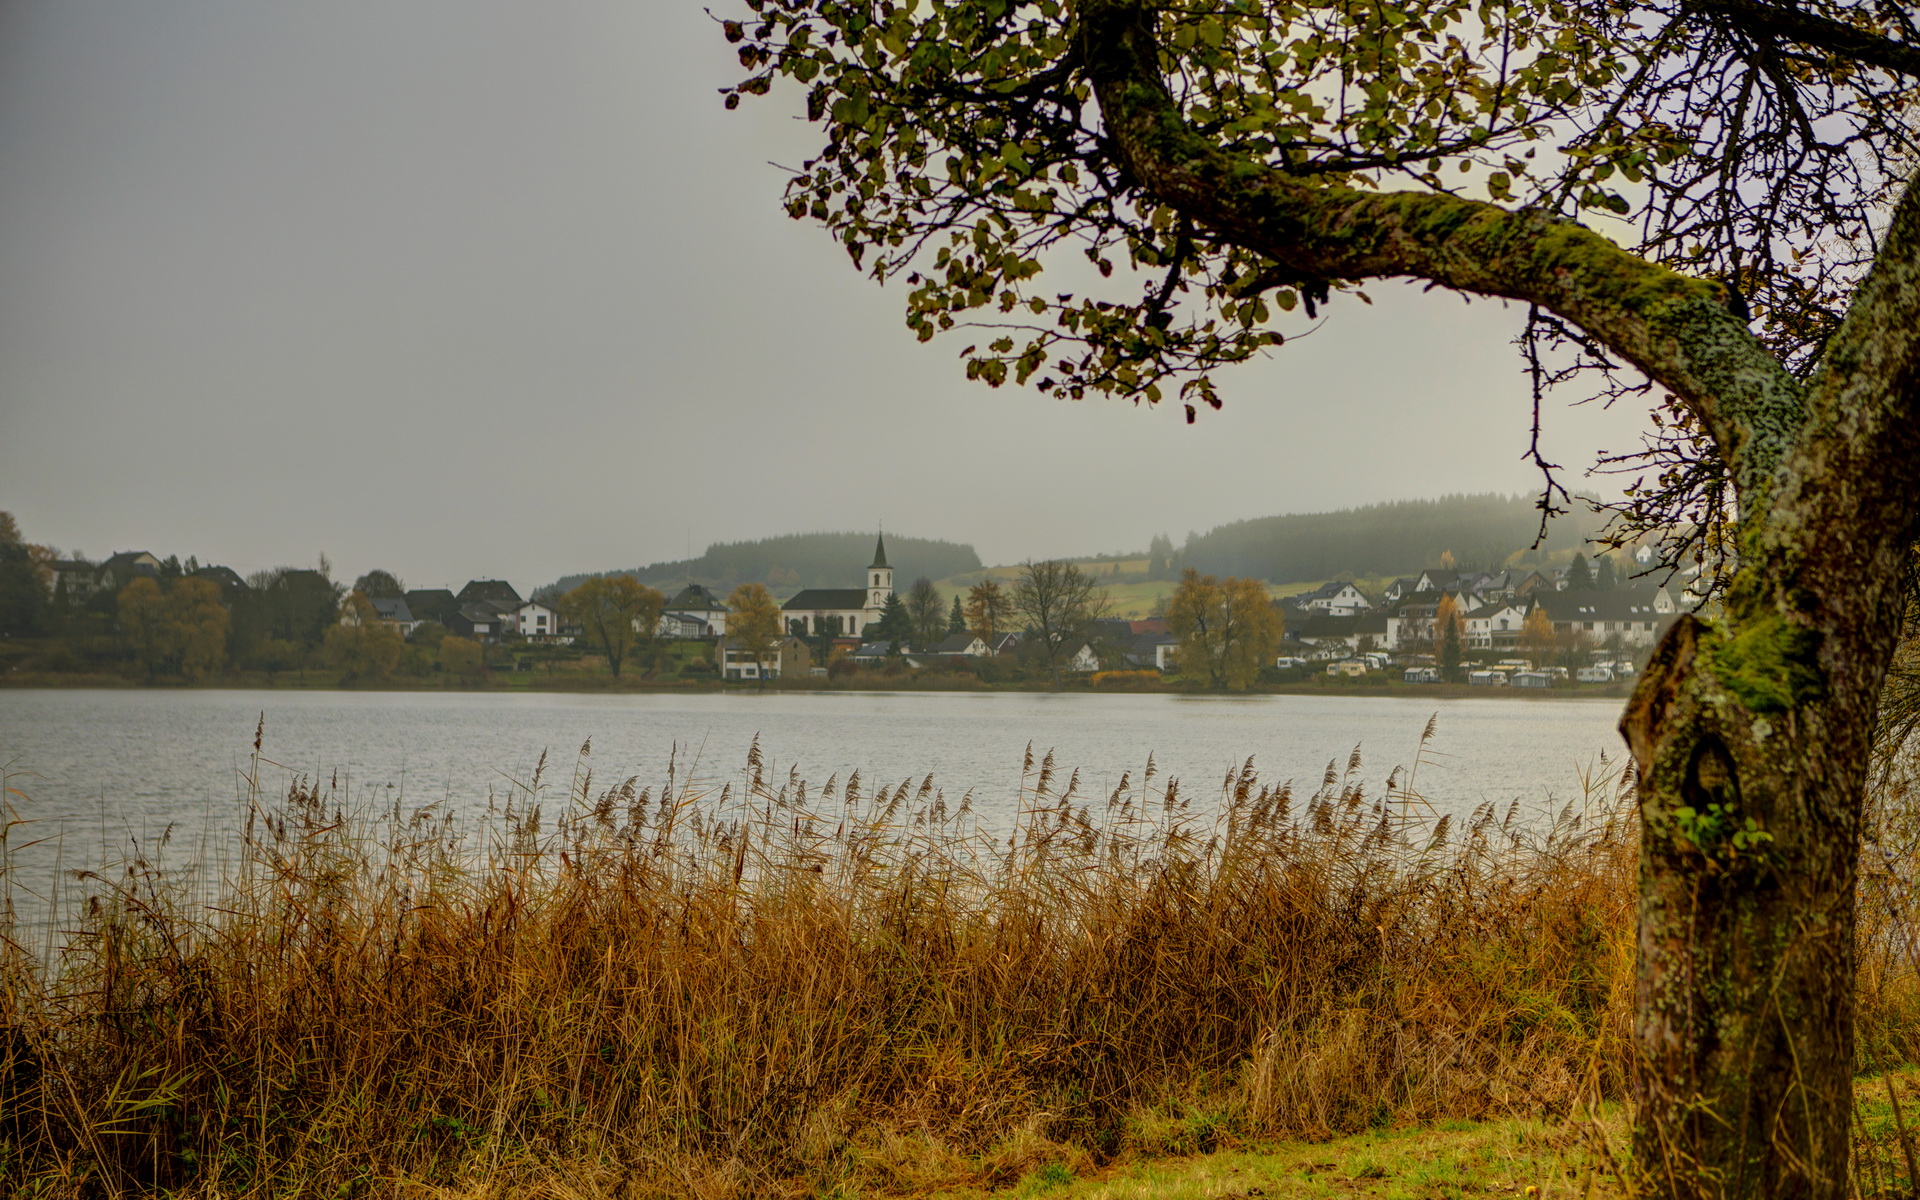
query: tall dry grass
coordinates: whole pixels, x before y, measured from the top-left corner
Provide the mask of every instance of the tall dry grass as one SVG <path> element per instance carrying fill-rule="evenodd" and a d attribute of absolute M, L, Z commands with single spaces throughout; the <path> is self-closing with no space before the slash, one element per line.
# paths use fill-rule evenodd
<path fill-rule="evenodd" d="M 741 787 L 597 788 L 583 765 L 554 804 L 534 781 L 492 822 L 468 832 L 440 809 L 354 811 L 337 786 L 302 780 L 271 806 L 255 790 L 241 857 L 210 897 L 188 878 L 138 860 L 94 886 L 78 927 L 51 959 L 8 923 L 0 949 L 0 1190 L 41 1194 L 372 1195 L 435 1189 L 638 1195 L 824 1195 L 1005 1181 L 1046 1160 L 1085 1162 L 1123 1153 L 1203 1149 L 1224 1137 L 1342 1132 L 1388 1122 L 1549 1110 L 1623 1093 L 1631 996 L 1634 839 L 1625 783 L 1608 777 L 1533 834 L 1515 812 L 1484 808 L 1462 826 L 1423 817 L 1411 786 L 1366 795 L 1357 754 L 1309 795 L 1260 782 L 1250 764 L 1199 800 L 1150 769 L 1099 797 L 1029 760 L 1014 829 L 991 834 L 930 780 L 885 789 L 767 777 L 756 748 Z M 1912 1011 L 1890 998 L 1874 1020 Z"/>

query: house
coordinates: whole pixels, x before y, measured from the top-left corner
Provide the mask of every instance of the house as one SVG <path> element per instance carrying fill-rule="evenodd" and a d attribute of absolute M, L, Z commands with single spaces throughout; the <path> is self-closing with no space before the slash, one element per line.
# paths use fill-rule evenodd
<path fill-rule="evenodd" d="M 70 560 L 55 560 L 50 564 L 51 580 L 51 593 L 55 598 L 70 601 L 81 600 L 93 594 L 97 588 L 97 565 L 82 559 Z"/>
<path fill-rule="evenodd" d="M 196 568 L 189 573 L 189 577 L 207 580 L 213 583 L 220 591 L 224 599 L 230 602 L 236 597 L 251 591 L 246 583 L 233 569 L 223 566 L 209 565 Z"/>
<path fill-rule="evenodd" d="M 1450 569 L 1430 569 L 1422 572 L 1416 579 L 1413 588 L 1413 592 L 1436 592 L 1457 590 L 1461 582 L 1462 572 Z"/>
<path fill-rule="evenodd" d="M 1532 608 L 1530 599 L 1516 602 L 1489 603 L 1465 614 L 1464 641 L 1470 649 L 1507 649 L 1517 646 L 1521 630 Z"/>
<path fill-rule="evenodd" d="M 1556 634 L 1583 635 L 1598 643 L 1617 636 L 1622 647 L 1641 648 L 1652 645 L 1676 617 L 1679 607 L 1666 588 L 1646 587 L 1593 591 L 1582 590 L 1540 591 L 1535 599 L 1544 608 Z"/>
<path fill-rule="evenodd" d="M 404 598 L 416 622 L 434 621 L 451 628 L 451 620 L 461 605 L 450 589 L 415 589 L 407 591 Z"/>
<path fill-rule="evenodd" d="M 873 666 L 883 664 L 892 652 L 892 643 L 885 641 L 876 641 L 862 644 L 848 655 L 849 659 L 862 665 Z"/>
<path fill-rule="evenodd" d="M 1020 635 L 1012 632 L 1002 632 L 994 635 L 987 640 L 990 653 L 995 656 L 1011 657 L 1017 654 L 1020 643 Z"/>
<path fill-rule="evenodd" d="M 508 582 L 503 580 L 471 580 L 461 590 L 456 597 L 459 604 L 463 606 L 479 602 L 497 603 L 511 607 L 519 605 L 523 599 Z"/>
<path fill-rule="evenodd" d="M 1334 657 L 1344 657 L 1358 646 L 1360 635 L 1360 619 L 1358 615 L 1336 615 L 1320 611 L 1291 614 L 1283 634 L 1284 640 L 1317 650 L 1337 649 L 1339 653 Z M 1380 631 L 1385 634 L 1385 624 L 1383 620 Z"/>
<path fill-rule="evenodd" d="M 96 568 L 94 582 L 94 591 L 117 592 L 136 578 L 157 576 L 161 565 L 160 560 L 150 553 L 143 551 L 122 551 L 111 556 Z"/>
<path fill-rule="evenodd" d="M 560 613 L 554 605 L 538 600 L 531 599 L 522 602 L 504 615 L 510 630 L 529 640 L 553 642 L 563 640 Z"/>
<path fill-rule="evenodd" d="M 861 636 L 868 625 L 879 621 L 887 601 L 894 593 L 893 570 L 887 563 L 883 536 L 877 538 L 874 560 L 866 569 L 865 586 L 852 588 L 805 588 L 783 604 L 782 609 L 788 631 L 798 636 Z"/>
<path fill-rule="evenodd" d="M 950 635 L 938 643 L 924 648 L 923 653 L 932 656 L 961 657 L 987 657 L 990 653 L 985 639 L 971 633 L 963 632 Z"/>
<path fill-rule="evenodd" d="M 1064 665 L 1066 670 L 1073 673 L 1089 673 L 1099 670 L 1101 666 L 1100 659 L 1091 643 L 1081 643 L 1071 656 L 1067 657 Z"/>
<path fill-rule="evenodd" d="M 1302 611 L 1323 613 L 1333 616 L 1351 616 L 1374 608 L 1373 603 L 1350 582 L 1331 581 L 1310 592 L 1287 598 L 1286 604 Z"/>
<path fill-rule="evenodd" d="M 498 641 L 504 624 L 498 612 L 489 604 L 466 604 L 457 609 L 445 623 L 450 632 L 485 643 Z"/>
<path fill-rule="evenodd" d="M 365 598 L 375 614 L 375 620 L 379 625 L 395 629 L 402 637 L 410 636 L 420 623 L 414 616 L 403 597 L 381 597 L 377 598 Z M 350 625 L 359 624 L 352 605 L 345 605 L 342 610 L 341 623 Z"/>
<path fill-rule="evenodd" d="M 657 631 L 660 636 L 709 638 L 725 635 L 729 608 L 705 585 L 691 582 L 665 604 Z"/>
<path fill-rule="evenodd" d="M 656 636 L 674 639 L 708 639 L 718 636 L 714 626 L 702 618 L 684 612 L 663 612 L 656 629 Z"/>
<path fill-rule="evenodd" d="M 717 646 L 716 660 L 719 664 L 723 680 L 739 682 L 807 675 L 811 664 L 811 651 L 802 639 L 790 635 L 776 642 L 769 657 L 760 659 L 728 637 L 722 635 Z"/>

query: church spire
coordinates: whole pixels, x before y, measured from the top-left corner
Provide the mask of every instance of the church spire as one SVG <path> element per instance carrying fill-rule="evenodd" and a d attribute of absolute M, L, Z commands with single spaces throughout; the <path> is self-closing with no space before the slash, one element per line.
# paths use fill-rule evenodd
<path fill-rule="evenodd" d="M 884 545 L 884 535 L 882 532 L 877 539 L 875 558 L 869 569 L 889 567 L 886 557 Z"/>

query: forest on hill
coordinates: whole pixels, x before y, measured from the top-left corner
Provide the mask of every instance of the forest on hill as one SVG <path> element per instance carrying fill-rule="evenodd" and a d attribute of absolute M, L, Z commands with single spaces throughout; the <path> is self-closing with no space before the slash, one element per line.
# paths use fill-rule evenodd
<path fill-rule="evenodd" d="M 612 571 L 603 574 L 627 574 L 671 594 L 690 579 L 721 591 L 746 582 L 761 582 L 780 592 L 805 587 L 861 587 L 865 569 L 872 560 L 876 538 L 873 532 L 836 532 L 786 535 L 731 543 L 714 543 L 699 557 Z M 886 537 L 887 556 L 901 590 L 919 576 L 935 579 L 981 569 L 982 563 L 972 545 L 888 533 Z M 585 573 L 565 576 L 551 586 L 567 591 L 591 576 Z"/>
<path fill-rule="evenodd" d="M 1409 574 L 1436 563 L 1447 552 L 1461 569 L 1493 569 L 1532 546 L 1540 526 L 1535 497 L 1481 494 L 1392 502 L 1332 512 L 1265 517 L 1229 523 L 1202 534 L 1189 534 L 1179 561 L 1208 574 L 1254 577 L 1277 583 L 1316 581 L 1330 578 Z M 1538 554 L 1577 549 L 1599 531 L 1601 516 L 1578 510 L 1553 521 Z"/>

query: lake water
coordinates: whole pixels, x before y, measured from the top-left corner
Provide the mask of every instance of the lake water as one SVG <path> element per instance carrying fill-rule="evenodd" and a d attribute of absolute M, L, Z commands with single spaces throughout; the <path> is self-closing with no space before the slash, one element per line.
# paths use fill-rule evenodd
<path fill-rule="evenodd" d="M 757 736 L 772 776 L 792 769 L 815 785 L 859 771 L 868 790 L 930 775 L 952 801 L 971 791 L 974 810 L 988 826 L 1008 822 L 1017 808 L 1024 752 L 1054 753 L 1060 781 L 1079 769 L 1082 795 L 1105 794 L 1129 771 L 1137 782 L 1149 756 L 1191 796 L 1216 796 L 1221 779 L 1251 756 L 1263 781 L 1294 780 L 1307 793 L 1360 745 L 1369 794 L 1380 795 L 1392 767 L 1419 764 L 1416 786 L 1438 812 L 1463 816 L 1486 800 L 1540 814 L 1582 796 L 1582 774 L 1621 756 L 1617 701 L 1276 696 L 1228 697 L 860 692 L 619 695 L 0 689 L 0 761 L 17 815 L 31 823 L 11 833 L 12 845 L 46 839 L 16 856 L 14 883 L 49 879 L 54 866 L 90 865 L 124 856 L 133 837 L 150 847 L 169 827 L 190 846 L 220 840 L 233 826 L 256 725 L 264 717 L 263 789 L 272 800 L 294 775 L 340 780 L 355 799 L 480 811 L 531 781 L 536 762 L 547 752 L 545 797 L 565 795 L 585 741 L 596 783 L 610 785 L 630 776 L 657 788 L 675 758 L 678 771 L 714 789 L 743 778 L 749 747 Z M 1434 716 L 1437 732 L 1421 756 L 1420 734 Z"/>

